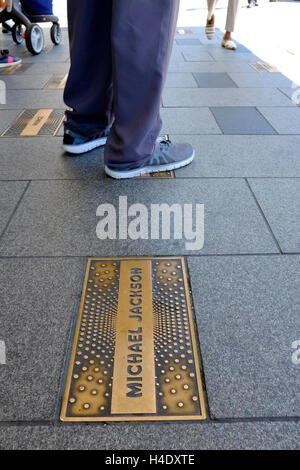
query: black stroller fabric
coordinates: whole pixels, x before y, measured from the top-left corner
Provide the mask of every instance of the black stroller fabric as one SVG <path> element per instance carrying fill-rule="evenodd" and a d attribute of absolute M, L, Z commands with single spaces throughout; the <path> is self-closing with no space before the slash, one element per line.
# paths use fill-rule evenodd
<path fill-rule="evenodd" d="M 52 0 L 21 0 L 21 3 L 26 13 L 33 15 L 53 15 L 53 11 Z"/>

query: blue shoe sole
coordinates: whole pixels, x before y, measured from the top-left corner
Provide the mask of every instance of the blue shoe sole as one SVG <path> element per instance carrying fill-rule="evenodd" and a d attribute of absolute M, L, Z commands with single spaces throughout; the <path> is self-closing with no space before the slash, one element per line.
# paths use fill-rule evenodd
<path fill-rule="evenodd" d="M 72 154 L 76 154 L 76 155 L 85 153 L 90 151 L 98 147 L 104 146 L 105 145 L 107 141 L 107 137 L 101 137 L 103 138 L 96 139 L 83 144 L 75 145 L 67 145 L 63 144 L 64 151 Z"/>
<path fill-rule="evenodd" d="M 4 68 L 11 67 L 18 65 L 22 63 L 22 59 L 18 60 L 14 62 L 9 63 L 1 62 L 0 63 L 0 68 Z"/>
<path fill-rule="evenodd" d="M 185 166 L 189 164 L 193 161 L 195 155 L 195 152 L 188 158 L 184 160 L 163 165 L 153 166 L 147 166 L 138 168 L 131 170 L 125 171 L 112 169 L 106 166 L 105 165 L 105 170 L 106 174 L 112 178 L 117 179 L 125 179 L 137 177 L 148 173 L 148 174 L 157 172 L 161 172 L 174 170 Z"/>

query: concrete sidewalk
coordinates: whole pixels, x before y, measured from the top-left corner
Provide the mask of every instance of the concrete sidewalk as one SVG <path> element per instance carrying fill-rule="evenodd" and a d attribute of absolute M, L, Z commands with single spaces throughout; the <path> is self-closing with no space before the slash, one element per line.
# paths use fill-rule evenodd
<path fill-rule="evenodd" d="M 290 98 L 295 90 L 292 81 L 280 72 L 258 72 L 253 66 L 262 59 L 241 43 L 235 53 L 220 48 L 221 31 L 217 30 L 216 38 L 208 43 L 202 28 L 179 23 L 168 78 L 162 101 L 163 131 L 175 141 L 190 141 L 196 149 L 196 158 L 192 165 L 175 172 L 175 179 L 137 179 L 133 181 L 112 181 L 103 179 L 103 150 L 96 150 L 86 156 L 71 158 L 63 154 L 61 147 L 62 127 L 55 136 L 21 137 L 0 137 L 0 325 L 1 357 L 0 362 L 0 449 L 299 449 L 300 431 L 300 356 L 297 352 L 300 336 L 300 107 Z M 197 328 L 205 393 L 207 420 L 197 423 L 64 424 L 59 422 L 59 413 L 87 257 L 161 256 L 186 256 Z M 99 204 L 109 202 L 117 207 L 119 195 L 128 196 L 128 203 L 202 203 L 205 207 L 205 243 L 202 251 L 187 251 L 183 240 L 128 240 L 100 241 L 96 236 L 96 210 Z M 69 68 L 67 33 L 65 29 L 63 45 L 53 48 L 47 35 L 46 52 L 34 58 L 24 48 L 13 45 L 10 38 L 1 37 L 1 48 L 8 47 L 12 53 L 23 58 L 24 66 L 10 75 L 0 74 L 6 85 L 6 104 L 0 105 L 0 130 L 3 134 L 24 109 L 64 109 L 62 90 L 46 88 L 49 80 L 58 74 L 62 81 Z"/>

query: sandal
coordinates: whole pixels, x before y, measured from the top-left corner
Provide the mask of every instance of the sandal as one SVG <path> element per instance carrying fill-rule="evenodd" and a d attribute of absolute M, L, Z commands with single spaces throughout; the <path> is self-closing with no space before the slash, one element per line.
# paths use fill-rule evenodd
<path fill-rule="evenodd" d="M 207 23 L 205 29 L 206 36 L 208 40 L 212 40 L 214 38 L 215 32 L 215 27 L 214 23 L 210 24 L 208 24 L 209 19 L 208 21 L 207 19 Z M 212 15 L 212 17 L 210 21 L 213 19 L 214 19 L 214 15 Z"/>
<path fill-rule="evenodd" d="M 228 50 L 236 50 L 237 46 L 235 42 L 233 40 L 229 39 L 225 39 L 223 38 L 221 43 L 222 47 Z"/>

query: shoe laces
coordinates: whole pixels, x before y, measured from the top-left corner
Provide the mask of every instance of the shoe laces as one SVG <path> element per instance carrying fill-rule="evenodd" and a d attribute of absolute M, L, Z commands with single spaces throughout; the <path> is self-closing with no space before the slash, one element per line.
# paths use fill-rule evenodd
<path fill-rule="evenodd" d="M 160 146 L 163 148 L 168 148 L 170 146 L 171 142 L 171 140 L 167 138 L 159 142 Z"/>

